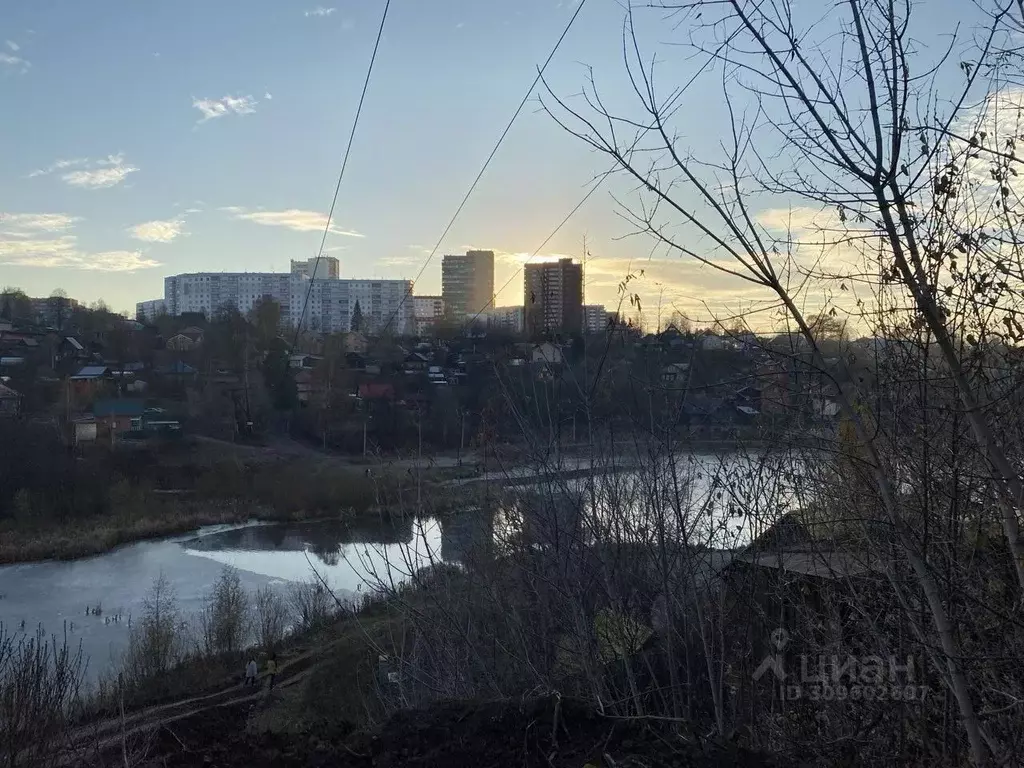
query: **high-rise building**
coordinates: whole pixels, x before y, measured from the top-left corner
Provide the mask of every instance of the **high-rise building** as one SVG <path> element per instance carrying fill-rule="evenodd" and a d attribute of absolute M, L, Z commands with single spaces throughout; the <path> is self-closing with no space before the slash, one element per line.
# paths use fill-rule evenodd
<path fill-rule="evenodd" d="M 194 273 L 165 277 L 164 306 L 168 314 L 175 315 L 192 312 L 213 316 L 220 308 L 231 307 L 246 315 L 264 298 L 272 299 L 280 305 L 282 323 L 314 331 L 331 333 L 351 331 L 351 319 L 358 303 L 363 321 L 360 331 L 381 332 L 386 326 L 398 334 L 412 333 L 414 327 L 412 302 L 404 299 L 412 292 L 412 282 L 407 280 L 357 280 L 320 276 L 327 262 L 329 271 L 337 272 L 336 263 L 332 266 L 326 258 L 321 258 L 315 282 L 310 280 L 314 260 L 307 262 L 292 262 L 293 271 L 289 273 Z M 156 302 L 142 302 L 138 307 Z"/>
<path fill-rule="evenodd" d="M 583 305 L 583 328 L 586 333 L 600 333 L 606 330 L 608 326 L 608 313 L 603 305 Z"/>
<path fill-rule="evenodd" d="M 518 334 L 523 332 L 524 324 L 524 306 L 516 306 L 496 307 L 485 312 L 482 317 L 486 318 L 488 328 L 494 330 L 500 330 Z"/>
<path fill-rule="evenodd" d="M 464 255 L 444 255 L 442 262 L 442 296 L 446 311 L 453 319 L 461 321 L 472 318 L 492 305 L 494 298 L 494 251 L 471 250 Z"/>
<path fill-rule="evenodd" d="M 423 335 L 430 332 L 431 328 L 443 319 L 445 305 L 442 296 L 413 296 L 413 311 L 416 335 Z"/>
<path fill-rule="evenodd" d="M 583 280 L 582 265 L 573 263 L 571 259 L 565 258 L 555 262 L 527 264 L 524 269 L 524 302 L 525 330 L 532 336 L 553 333 L 573 334 L 581 332 L 583 320 Z"/>
<path fill-rule="evenodd" d="M 70 320 L 73 310 L 80 306 L 78 301 L 62 295 L 55 295 L 43 298 L 30 298 L 33 315 L 48 327 L 61 328 Z"/>
<path fill-rule="evenodd" d="M 136 303 L 136 319 L 148 322 L 153 322 L 159 315 L 167 312 L 167 305 L 165 299 L 156 299 Z"/>
<path fill-rule="evenodd" d="M 243 314 L 248 314 L 263 297 L 272 299 L 280 305 L 282 317 L 289 318 L 292 276 L 286 273 L 191 273 L 166 277 L 164 283 L 164 299 L 168 314 L 200 313 L 211 317 L 223 307 L 233 307 Z"/>
<path fill-rule="evenodd" d="M 318 264 L 315 256 L 306 260 L 291 260 L 290 265 L 291 274 L 311 277 L 315 268 L 317 279 L 338 279 L 340 275 L 340 261 L 335 257 L 321 256 Z"/>

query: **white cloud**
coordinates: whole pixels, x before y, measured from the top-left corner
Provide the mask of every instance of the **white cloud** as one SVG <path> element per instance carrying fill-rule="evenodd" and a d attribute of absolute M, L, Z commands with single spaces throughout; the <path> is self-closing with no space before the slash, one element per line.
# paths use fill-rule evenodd
<path fill-rule="evenodd" d="M 111 187 L 122 183 L 129 174 L 138 171 L 137 167 L 125 164 L 123 154 L 115 154 L 102 159 L 94 160 L 87 158 L 61 159 L 44 168 L 35 170 L 28 174 L 29 179 L 76 167 L 81 170 L 70 171 L 61 176 L 62 180 L 69 185 L 89 189 L 98 189 Z"/>
<path fill-rule="evenodd" d="M 60 213 L 0 213 L 0 234 L 17 237 L 30 237 L 41 232 L 62 232 L 71 229 L 82 218 Z"/>
<path fill-rule="evenodd" d="M 273 97 L 271 93 L 267 92 L 265 92 L 264 97 L 265 100 L 272 100 Z"/>
<path fill-rule="evenodd" d="M 189 235 L 184 229 L 185 222 L 183 218 L 166 220 L 155 220 L 135 225 L 127 230 L 133 238 L 144 242 L 165 243 L 170 243 L 178 237 Z"/>
<path fill-rule="evenodd" d="M 45 268 L 60 268 L 90 271 L 128 272 L 158 266 L 158 262 L 137 251 L 109 251 L 91 252 L 79 248 L 77 236 L 68 232 L 81 218 L 59 213 L 27 214 L 0 214 L 0 224 L 11 227 L 13 231 L 0 231 L 0 265 Z M 39 237 L 46 232 L 50 237 Z"/>
<path fill-rule="evenodd" d="M 0 65 L 19 69 L 23 73 L 27 72 L 31 66 L 31 63 L 21 57 L 5 52 L 0 52 Z"/>
<path fill-rule="evenodd" d="M 56 161 L 46 168 L 38 169 L 33 171 L 28 174 L 28 178 L 32 178 L 47 175 L 58 170 L 62 170 L 73 167 L 78 167 L 89 163 L 89 158 L 77 158 L 75 159 L 64 159 Z"/>
<path fill-rule="evenodd" d="M 318 212 L 296 209 L 290 209 L 279 211 L 268 211 L 259 209 L 253 211 L 237 206 L 226 206 L 219 210 L 232 214 L 236 219 L 248 221 L 268 226 L 278 226 L 301 232 L 323 231 L 327 224 L 327 215 Z M 339 229 L 332 223 L 330 230 L 331 234 L 353 237 L 365 237 L 358 232 Z"/>
<path fill-rule="evenodd" d="M 256 100 L 251 96 L 229 96 L 218 99 L 193 99 L 193 107 L 201 111 L 202 117 L 198 122 L 202 123 L 231 114 L 242 115 L 255 113 Z"/>
<path fill-rule="evenodd" d="M 20 47 L 16 42 L 9 40 L 5 41 L 7 47 L 12 51 L 16 53 L 16 52 L 20 51 Z"/>
<path fill-rule="evenodd" d="M 62 176 L 63 180 L 69 185 L 87 189 L 99 189 L 112 187 L 121 184 L 129 174 L 138 171 L 137 167 L 125 165 L 120 161 L 107 166 L 88 170 L 73 171 Z"/>
<path fill-rule="evenodd" d="M 336 12 L 336 8 L 332 7 L 328 8 L 322 6 L 318 6 L 311 10 L 307 10 L 304 15 L 307 17 L 326 17 Z"/>

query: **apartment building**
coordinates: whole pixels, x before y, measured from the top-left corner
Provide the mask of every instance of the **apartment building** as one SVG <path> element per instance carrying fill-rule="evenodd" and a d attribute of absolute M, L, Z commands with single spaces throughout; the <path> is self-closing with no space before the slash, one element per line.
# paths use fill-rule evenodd
<path fill-rule="evenodd" d="M 292 275 L 300 275 L 308 278 L 312 276 L 315 269 L 317 279 L 340 279 L 340 261 L 335 257 L 321 256 L 318 264 L 315 256 L 306 260 L 290 260 L 290 271 Z"/>
<path fill-rule="evenodd" d="M 481 317 L 486 319 L 487 327 L 494 330 L 499 330 L 519 334 L 524 330 L 524 306 L 506 306 L 504 307 L 496 307 L 483 314 Z"/>
<path fill-rule="evenodd" d="M 413 327 L 413 302 L 405 299 L 412 292 L 412 282 L 407 280 L 358 280 L 337 278 L 337 259 L 323 257 L 316 269 L 317 280 L 311 280 L 315 259 L 291 262 L 291 273 L 193 273 L 165 277 L 163 305 L 169 314 L 200 313 L 210 317 L 223 307 L 233 307 L 246 315 L 265 297 L 280 304 L 282 323 L 319 332 L 348 332 L 351 328 L 351 319 L 358 302 L 363 322 L 362 331 L 378 332 L 390 323 L 390 330 L 398 334 L 412 333 Z M 137 307 L 154 306 L 161 300 L 140 303 Z"/>
<path fill-rule="evenodd" d="M 421 336 L 430 332 L 437 322 L 443 319 L 445 306 L 443 298 L 439 296 L 412 296 L 415 333 Z"/>
<path fill-rule="evenodd" d="M 156 299 L 136 303 L 136 319 L 147 322 L 153 322 L 159 314 L 167 313 L 167 302 L 163 299 Z"/>
<path fill-rule="evenodd" d="M 494 297 L 494 251 L 471 250 L 464 255 L 444 255 L 442 261 L 442 295 L 445 309 L 452 318 L 460 321 L 472 318 L 492 305 Z"/>
<path fill-rule="evenodd" d="M 532 336 L 555 333 L 574 334 L 581 332 L 583 321 L 583 277 L 582 266 L 565 257 L 555 262 L 528 264 L 524 267 L 524 316 L 526 332 Z"/>
<path fill-rule="evenodd" d="M 600 333 L 606 330 L 608 326 L 608 313 L 603 305 L 583 305 L 583 328 L 585 333 Z"/>

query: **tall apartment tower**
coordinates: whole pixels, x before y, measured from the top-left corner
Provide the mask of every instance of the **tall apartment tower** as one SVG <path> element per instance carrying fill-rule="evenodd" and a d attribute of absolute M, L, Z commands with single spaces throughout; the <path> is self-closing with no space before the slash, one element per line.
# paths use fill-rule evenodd
<path fill-rule="evenodd" d="M 317 279 L 339 279 L 340 275 L 340 266 L 339 261 L 336 257 L 322 256 L 318 265 L 316 257 L 309 258 L 308 260 L 291 260 L 291 274 L 296 275 L 300 275 L 308 278 L 312 276 L 315 268 Z"/>
<path fill-rule="evenodd" d="M 463 255 L 444 255 L 442 262 L 442 294 L 445 310 L 455 320 L 470 319 L 478 313 L 489 308 L 494 302 L 494 251 L 473 250 Z"/>
<path fill-rule="evenodd" d="M 552 333 L 577 334 L 581 332 L 583 320 L 583 265 L 574 263 L 567 257 L 556 262 L 527 264 L 524 269 L 524 308 L 525 330 L 531 337 Z"/>

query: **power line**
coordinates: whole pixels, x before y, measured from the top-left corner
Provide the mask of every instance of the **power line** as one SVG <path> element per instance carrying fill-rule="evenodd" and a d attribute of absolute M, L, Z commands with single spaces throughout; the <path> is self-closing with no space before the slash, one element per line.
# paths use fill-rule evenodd
<path fill-rule="evenodd" d="M 292 346 L 294 348 L 303 325 L 305 314 L 314 284 L 319 263 L 322 257 L 327 237 L 329 233 L 342 182 L 349 158 L 364 102 L 367 92 L 388 14 L 391 0 L 387 0 L 384 9 L 364 81 L 342 162 L 327 219 L 320 247 L 317 254 L 301 314 L 297 324 Z"/>
<path fill-rule="evenodd" d="M 476 313 L 468 325 L 472 325 L 491 304 L 496 302 L 496 296 L 500 293 L 525 270 L 526 265 L 532 261 L 558 233 L 562 228 L 583 206 L 598 189 L 613 171 L 614 167 L 602 174 L 586 193 L 583 197 L 552 231 L 520 267 L 494 294 L 487 304 Z"/>
<path fill-rule="evenodd" d="M 526 104 L 551 61 L 588 0 L 581 0 L 546 59 L 539 69 L 529 88 L 502 132 L 499 138 L 438 240 L 414 278 L 413 285 L 418 281 L 440 247 L 480 181 L 486 170 Z M 387 330 L 412 292 L 411 288 L 406 293 L 384 327 L 383 332 Z"/>

